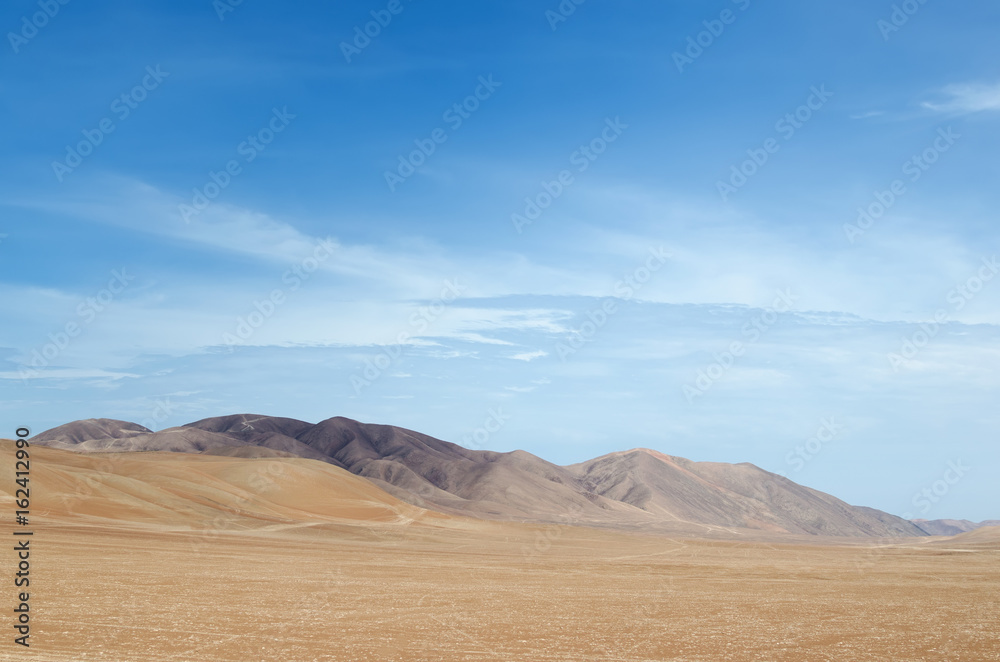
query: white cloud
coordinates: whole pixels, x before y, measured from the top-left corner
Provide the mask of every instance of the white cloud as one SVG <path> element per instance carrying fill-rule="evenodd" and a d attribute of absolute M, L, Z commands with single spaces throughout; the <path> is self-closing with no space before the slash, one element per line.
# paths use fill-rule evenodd
<path fill-rule="evenodd" d="M 673 257 L 636 292 L 635 299 L 662 303 L 767 306 L 774 300 L 776 290 L 788 288 L 801 297 L 795 309 L 851 314 L 873 320 L 924 320 L 945 304 L 948 290 L 973 275 L 984 257 L 983 245 L 995 242 L 992 230 L 985 240 L 973 240 L 945 225 L 943 219 L 954 215 L 954 209 L 914 208 L 909 198 L 904 198 L 852 245 L 842 228 L 858 219 L 857 208 L 872 203 L 872 188 L 860 189 L 857 196 L 836 203 L 833 213 L 806 213 L 800 220 L 807 229 L 772 222 L 735 205 L 712 215 L 712 204 L 695 211 L 672 195 L 662 196 L 632 188 L 588 189 L 587 205 L 594 215 L 632 218 L 631 232 L 604 229 L 577 233 L 576 240 L 591 255 L 605 255 L 609 250 L 623 257 L 598 271 L 606 277 L 603 289 L 591 296 L 609 296 L 623 273 L 640 266 L 651 248 L 665 243 Z M 955 313 L 955 320 L 968 321 L 971 315 L 988 315 L 985 320 L 1000 324 L 1000 280 L 995 280 L 974 303 Z M 635 231 L 647 225 L 646 235 Z M 986 218 L 965 220 L 989 222 Z"/>
<path fill-rule="evenodd" d="M 311 256 L 322 241 L 337 246 L 333 256 L 320 262 L 319 270 L 335 278 L 358 297 L 372 299 L 373 287 L 379 298 L 424 300 L 443 295 L 446 280 L 460 284 L 462 297 L 483 297 L 516 294 L 602 294 L 605 279 L 587 268 L 553 267 L 520 253 L 493 251 L 486 254 L 449 254 L 438 243 L 415 237 L 374 245 L 350 244 L 330 236 L 313 236 L 297 228 L 292 221 L 224 202 L 214 202 L 189 223 L 182 220 L 177 206 L 189 201 L 141 181 L 113 175 L 96 175 L 64 188 L 60 197 L 39 194 L 3 201 L 10 206 L 65 215 L 71 218 L 169 238 L 181 243 L 233 255 L 245 256 L 286 268 Z"/>
<path fill-rule="evenodd" d="M 101 369 L 85 368 L 44 368 L 36 369 L 26 368 L 24 372 L 16 371 L 0 371 L 0 379 L 13 380 L 82 380 L 87 379 L 110 380 L 118 380 L 128 378 L 140 378 L 138 374 L 119 372 L 114 372 Z"/>
<path fill-rule="evenodd" d="M 939 92 L 946 100 L 939 102 L 925 102 L 921 104 L 924 108 L 937 112 L 965 114 L 986 111 L 1000 111 L 1000 83 L 991 84 L 973 83 L 948 85 Z"/>
<path fill-rule="evenodd" d="M 509 358 L 517 360 L 529 362 L 535 359 L 548 356 L 548 352 L 541 350 L 536 351 L 521 353 L 510 356 Z"/>

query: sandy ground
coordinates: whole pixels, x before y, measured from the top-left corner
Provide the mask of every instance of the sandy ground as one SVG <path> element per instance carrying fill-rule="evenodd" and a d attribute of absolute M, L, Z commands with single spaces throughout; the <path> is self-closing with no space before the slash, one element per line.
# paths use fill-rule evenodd
<path fill-rule="evenodd" d="M 932 540 L 860 545 L 714 541 L 632 535 L 584 528 L 499 523 L 421 514 L 344 472 L 297 459 L 280 471 L 262 461 L 221 458 L 164 458 L 157 453 L 111 461 L 49 454 L 37 466 L 39 513 L 33 524 L 31 649 L 14 646 L 12 630 L 0 642 L 1 660 L 226 661 L 384 661 L 710 660 L 813 661 L 1000 660 L 1000 546 L 990 539 L 969 542 Z M 207 516 L 186 524 L 183 518 L 201 508 L 215 508 L 215 525 L 206 528 Z M 12 576 L 13 553 L 0 553 L 2 577 Z M 338 499 L 318 496 L 324 480 L 334 481 Z M 274 480 L 269 485 L 253 480 L 265 467 Z M 160 506 L 161 489 L 172 490 L 176 500 Z M 2 599 L 3 612 L 9 614 L 13 588 Z M 9 496 L 1 498 L 0 509 L 13 511 Z"/>

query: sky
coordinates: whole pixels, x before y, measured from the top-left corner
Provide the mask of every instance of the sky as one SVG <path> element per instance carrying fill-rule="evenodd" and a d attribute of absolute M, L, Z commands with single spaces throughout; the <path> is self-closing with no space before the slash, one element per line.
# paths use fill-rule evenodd
<path fill-rule="evenodd" d="M 334 416 L 401 426 L 476 449 L 525 450 L 562 465 L 637 446 L 702 461 L 749 462 L 853 503 L 911 517 L 999 519 L 1000 290 L 997 219 L 1000 136 L 1000 7 L 989 2 L 577 1 L 279 3 L 260 0 L 15 1 L 0 8 L 2 156 L 0 163 L 0 435 L 25 425 L 36 433 L 73 420 L 102 417 L 133 421 L 158 430 L 212 416 L 246 412 L 318 421 Z"/>

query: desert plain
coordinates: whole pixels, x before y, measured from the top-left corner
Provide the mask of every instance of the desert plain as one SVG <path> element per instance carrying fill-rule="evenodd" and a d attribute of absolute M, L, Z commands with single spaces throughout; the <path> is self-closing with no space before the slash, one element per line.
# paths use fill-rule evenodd
<path fill-rule="evenodd" d="M 249 458 L 153 452 L 83 454 L 32 447 L 31 647 L 16 646 L 8 623 L 0 660 L 153 662 L 180 661 L 643 661 L 1000 661 L 1000 536 L 994 527 L 952 537 L 861 539 L 781 535 L 740 530 L 710 537 L 687 531 L 654 535 L 581 526 L 484 520 L 425 510 L 399 500 L 365 479 L 319 461 L 285 457 Z M 3 479 L 0 509 L 14 513 L 12 479 Z M 6 579 L 14 574 L 14 553 L 0 553 L 0 571 Z M 13 442 L 0 442 L 0 454 L 13 458 Z M 2 600 L 10 621 L 11 585 Z"/>

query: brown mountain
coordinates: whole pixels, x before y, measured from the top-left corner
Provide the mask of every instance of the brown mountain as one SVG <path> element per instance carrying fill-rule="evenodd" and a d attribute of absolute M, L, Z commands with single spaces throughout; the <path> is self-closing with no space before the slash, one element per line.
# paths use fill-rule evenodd
<path fill-rule="evenodd" d="M 316 459 L 341 466 L 329 457 L 315 451 L 293 438 L 287 437 L 278 431 L 286 421 L 289 429 L 294 429 L 294 422 L 308 427 L 312 425 L 289 419 L 264 419 L 248 416 L 230 416 L 211 420 L 205 427 L 185 426 L 167 429 L 156 433 L 136 424 L 110 419 L 91 419 L 73 422 L 44 432 L 32 438 L 31 443 L 61 449 L 88 452 L 164 451 L 175 452 L 232 455 L 232 448 L 249 447 L 261 447 L 310 459 Z M 245 451 L 240 457 L 249 457 Z"/>
<path fill-rule="evenodd" d="M 920 535 L 910 523 L 877 510 L 852 506 L 827 494 L 803 486 L 747 463 L 735 464 L 696 462 L 646 449 L 609 454 L 568 468 L 580 476 L 586 489 L 669 519 L 715 525 L 809 534 L 877 536 L 888 530 L 890 535 Z"/>
<path fill-rule="evenodd" d="M 916 524 L 874 509 L 853 506 L 752 465 L 696 462 L 644 449 L 615 453 L 572 466 L 557 466 L 522 450 L 506 453 L 472 450 L 395 426 L 364 424 L 340 416 L 314 424 L 292 419 L 250 415 L 236 415 L 208 419 L 155 433 L 130 423 L 105 419 L 74 422 L 35 436 L 32 443 L 79 451 L 167 451 L 248 457 L 293 455 L 338 466 L 367 479 L 403 500 L 437 511 L 479 517 L 567 523 L 631 529 L 738 533 L 747 529 L 800 534 L 885 537 L 927 535 Z"/>
<path fill-rule="evenodd" d="M 32 443 L 54 442 L 70 446 L 93 440 L 130 438 L 139 435 L 144 435 L 153 433 L 149 429 L 137 424 L 111 419 L 87 419 L 66 424 L 41 433 L 32 438 Z M 57 445 L 51 443 L 47 445 Z"/>

